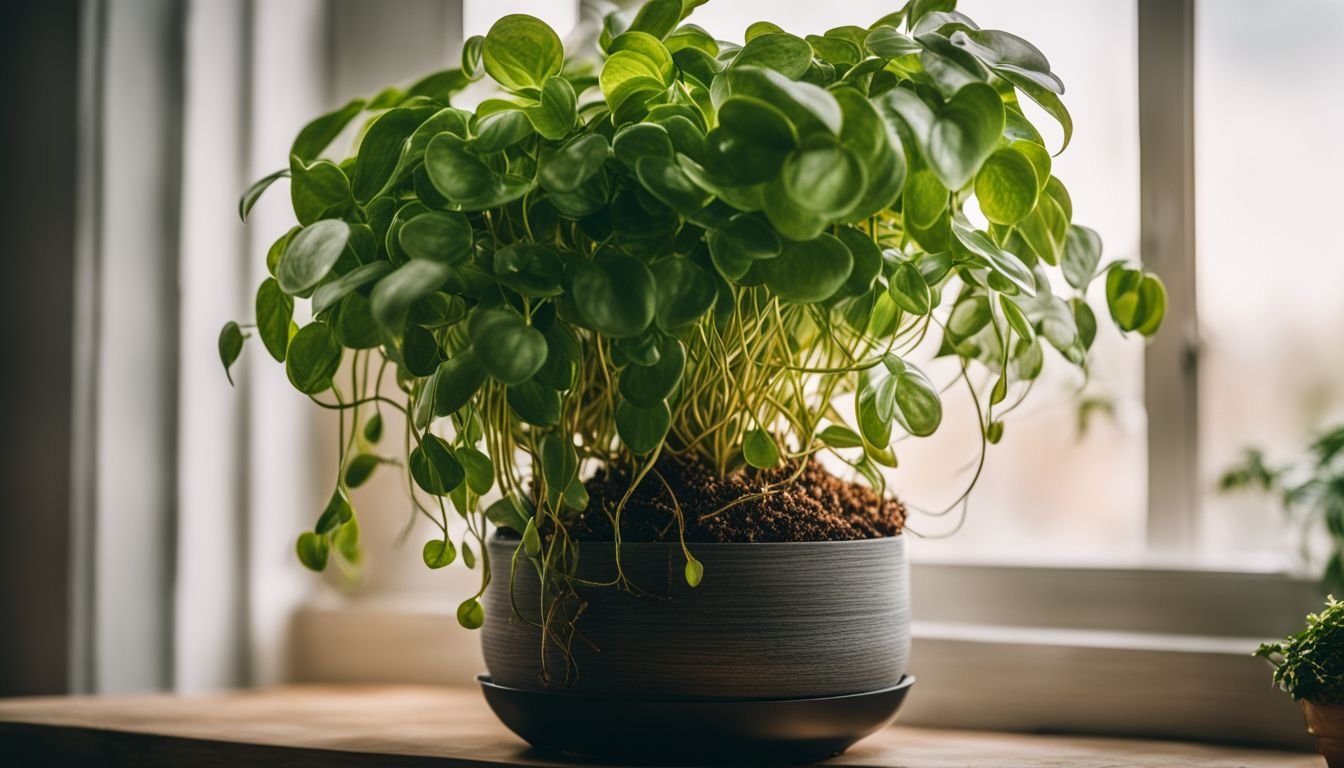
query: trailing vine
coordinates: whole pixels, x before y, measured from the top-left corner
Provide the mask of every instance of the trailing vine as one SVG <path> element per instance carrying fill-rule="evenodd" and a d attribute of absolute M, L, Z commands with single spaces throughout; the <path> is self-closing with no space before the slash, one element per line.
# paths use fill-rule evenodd
<path fill-rule="evenodd" d="M 1137 265 L 1101 264 L 1101 241 L 1094 231 L 1071 223 L 1073 205 L 1021 100 L 1032 101 L 1059 125 L 1061 152 L 1073 132 L 1060 81 L 1039 50 L 1008 32 L 980 29 L 948 0 L 917 0 L 866 27 L 844 26 L 801 38 L 764 21 L 752 24 L 741 45 L 720 41 L 688 21 L 695 0 L 656 0 L 606 19 L 598 65 L 566 59 L 558 35 L 537 18 L 511 14 L 465 44 L 461 66 L 353 102 L 306 125 L 293 143 L 289 166 L 256 183 L 240 201 L 243 218 L 270 184 L 287 176 L 298 225 L 275 241 L 249 330 L 286 369 L 293 387 L 340 414 L 339 473 L 329 505 L 297 543 L 298 558 L 313 570 L 359 562 L 358 525 L 349 494 L 380 466 L 401 464 L 412 509 L 440 532 L 421 549 L 429 568 L 480 561 L 481 587 L 457 609 L 464 627 L 482 626 L 481 598 L 492 576 L 485 539 L 491 526 L 512 529 L 520 541 L 508 569 L 533 568 L 545 585 L 541 605 L 514 607 L 541 627 L 543 641 L 567 650 L 582 608 L 570 522 L 588 511 L 585 472 L 596 465 L 629 465 L 634 482 L 611 514 L 618 570 L 609 585 L 635 590 L 620 567 L 620 517 L 639 482 L 663 482 L 655 463 L 664 454 L 701 460 L 720 474 L 790 465 L 792 477 L 758 492 L 777 493 L 818 451 L 831 451 L 881 492 L 884 467 L 896 467 L 895 440 L 934 434 L 942 420 L 942 390 L 970 386 L 984 448 L 1001 440 L 1004 412 L 1025 397 L 1050 350 L 1084 370 L 1098 322 L 1084 295 L 1093 280 L 1104 279 L 1109 316 L 1122 331 L 1153 334 L 1167 301 L 1160 281 Z M 957 378 L 936 384 L 914 361 L 929 340 L 940 341 L 936 355 L 960 359 Z M 390 409 L 407 416 L 399 458 L 380 455 L 382 415 Z M 470 112 L 452 105 L 462 88 L 487 75 L 500 90 Z M 218 341 L 226 371 L 242 351 L 245 327 L 230 322 Z M 681 535 L 687 583 L 699 585 L 705 570 Z M 723 511 L 683 509 L 677 504 L 676 528 Z M 357 124 L 353 152 L 344 156 L 328 148 Z M 459 542 L 451 536 L 450 507 L 468 530 Z M 312 320 L 297 326 L 295 307 L 307 302 Z"/>

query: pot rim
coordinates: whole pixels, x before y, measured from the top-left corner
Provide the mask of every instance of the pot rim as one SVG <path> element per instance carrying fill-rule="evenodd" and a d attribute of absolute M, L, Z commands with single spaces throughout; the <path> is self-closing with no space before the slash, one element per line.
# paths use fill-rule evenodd
<path fill-rule="evenodd" d="M 761 549 L 794 547 L 821 548 L 842 545 L 859 545 L 880 546 L 890 542 L 903 541 L 905 536 L 904 532 L 891 536 L 885 536 L 874 538 L 839 540 L 780 542 L 686 542 L 686 548 L 693 550 L 724 550 L 736 548 L 752 548 Z M 649 549 L 681 548 L 681 543 L 677 541 L 668 542 L 621 542 L 621 548 Z M 521 539 L 504 538 L 496 531 L 491 534 L 489 543 L 521 543 Z M 582 540 L 577 542 L 582 547 L 601 546 L 606 547 L 616 543 L 613 541 L 598 541 Z"/>

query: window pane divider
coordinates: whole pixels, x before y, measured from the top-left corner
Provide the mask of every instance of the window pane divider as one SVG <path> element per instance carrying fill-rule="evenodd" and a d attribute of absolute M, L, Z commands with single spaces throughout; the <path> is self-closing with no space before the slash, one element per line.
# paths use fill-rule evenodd
<path fill-rule="evenodd" d="M 1162 277 L 1168 292 L 1166 323 L 1147 348 L 1145 363 L 1145 397 L 1148 419 L 1148 500 L 1147 545 L 1155 553 L 1189 553 L 1197 543 L 1199 486 L 1198 457 L 1198 398 L 1194 169 L 1194 0 L 1138 0 L 1138 24 L 1141 258 L 1147 267 Z"/>

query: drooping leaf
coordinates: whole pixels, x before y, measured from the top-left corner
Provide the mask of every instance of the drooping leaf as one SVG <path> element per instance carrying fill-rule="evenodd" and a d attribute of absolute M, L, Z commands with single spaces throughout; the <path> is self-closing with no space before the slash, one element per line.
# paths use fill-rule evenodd
<path fill-rule="evenodd" d="M 217 342 L 218 352 L 229 382 L 233 384 L 231 372 L 231 367 L 240 355 L 244 344 L 244 336 L 238 323 L 230 321 L 223 326 Z"/>
<path fill-rule="evenodd" d="M 742 448 L 745 460 L 749 465 L 758 469 L 769 469 L 779 465 L 779 450 L 774 440 L 768 432 L 759 428 L 748 431 L 745 436 Z"/>
<path fill-rule="evenodd" d="M 331 387 L 332 379 L 339 367 L 343 350 L 327 325 L 323 323 L 310 323 L 299 330 L 290 341 L 285 363 L 288 377 L 294 388 L 305 394 L 315 395 Z"/>
<path fill-rule="evenodd" d="M 853 260 L 849 250 L 834 236 L 823 234 L 812 240 L 801 242 L 786 242 L 777 258 L 756 262 L 754 269 L 760 272 L 763 281 L 781 300 L 796 303 L 816 303 L 830 298 L 846 283 L 853 266 Z"/>
<path fill-rule="evenodd" d="M 497 380 L 506 385 L 518 385 L 530 379 L 544 364 L 547 352 L 546 340 L 542 333 L 529 325 L 520 314 L 502 307 L 474 311 L 469 321 L 469 332 L 474 352 L 482 367 Z"/>

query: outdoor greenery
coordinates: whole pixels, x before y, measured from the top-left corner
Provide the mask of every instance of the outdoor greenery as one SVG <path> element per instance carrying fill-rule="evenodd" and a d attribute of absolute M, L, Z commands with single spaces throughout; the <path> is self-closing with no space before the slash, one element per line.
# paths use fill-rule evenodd
<path fill-rule="evenodd" d="M 1344 705 L 1344 605 L 1330 596 L 1322 613 L 1309 615 L 1305 629 L 1279 643 L 1262 644 L 1254 654 L 1269 661 L 1275 666 L 1273 681 L 1296 701 L 1304 700 L 1323 705 Z"/>
<path fill-rule="evenodd" d="M 1224 492 L 1252 490 L 1277 494 L 1285 514 L 1300 533 L 1302 560 L 1310 560 L 1311 536 L 1322 524 L 1329 538 L 1330 550 L 1323 574 L 1324 587 L 1328 590 L 1344 590 L 1344 424 L 1322 434 L 1310 443 L 1306 456 L 1293 464 L 1269 465 L 1262 450 L 1247 449 L 1242 463 L 1228 469 L 1220 479 L 1219 486 Z"/>
<path fill-rule="evenodd" d="M 636 483 L 659 482 L 654 462 L 666 453 L 699 459 L 723 474 L 801 461 L 830 450 L 880 490 L 898 441 L 938 430 L 948 387 L 968 387 L 978 414 L 983 447 L 1003 437 L 1003 416 L 1026 396 L 1049 355 L 1085 370 L 1098 321 L 1083 295 L 1093 280 L 1103 280 L 1109 316 L 1123 332 L 1155 333 L 1167 302 L 1161 282 L 1135 265 L 1103 264 L 1099 235 L 1071 222 L 1073 205 L 1023 99 L 1057 122 L 1061 152 L 1073 131 L 1060 80 L 1037 48 L 1007 32 L 980 29 L 948 0 L 917 0 L 868 26 L 842 26 L 802 38 L 763 21 L 748 27 L 743 45 L 719 41 L 686 20 L 697 0 L 656 0 L 607 18 L 598 50 L 567 60 L 558 35 L 537 18 L 511 14 L 465 44 L 461 66 L 351 103 L 308 124 L 295 139 L 288 168 L 259 181 L 241 200 L 243 217 L 272 182 L 287 176 L 297 225 L 271 246 L 252 324 L 227 324 L 218 343 L 227 369 L 252 335 L 285 367 L 293 387 L 340 414 L 339 471 L 329 503 L 296 545 L 303 564 L 320 571 L 332 556 L 358 561 L 358 528 L 349 493 L 383 464 L 402 464 L 412 506 L 443 533 L 422 547 L 429 568 L 487 560 L 487 524 L 515 529 L 521 542 L 512 567 L 534 566 L 551 589 L 542 613 L 549 636 L 565 643 L 577 551 L 565 528 L 589 503 L 581 478 L 597 464 L 627 463 Z M 376 453 L 387 411 L 407 413 L 401 459 Z M 452 106 L 457 93 L 482 76 L 499 86 L 471 112 Z M 915 350 L 956 360 L 956 376 L 936 382 L 916 365 Z M 463 626 L 480 627 L 490 563 L 482 562 L 482 588 L 457 611 Z M 710 577 L 683 542 L 687 582 Z M 328 152 L 349 126 L 357 131 L 352 155 Z M 449 506 L 466 521 L 467 536 L 457 543 L 449 534 Z"/>

